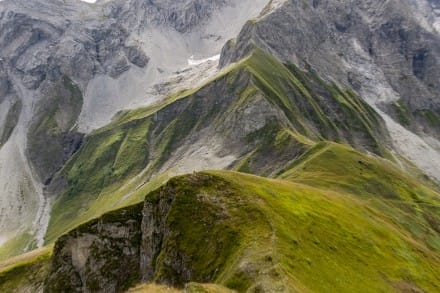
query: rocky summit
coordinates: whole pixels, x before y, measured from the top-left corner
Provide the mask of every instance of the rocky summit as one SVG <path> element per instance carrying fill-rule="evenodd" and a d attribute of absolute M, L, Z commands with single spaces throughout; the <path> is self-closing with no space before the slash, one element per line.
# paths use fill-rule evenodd
<path fill-rule="evenodd" d="M 0 292 L 440 292 L 440 3 L 435 0 L 349 0 L 335 1 L 307 0 L 96 0 L 0 0 Z"/>

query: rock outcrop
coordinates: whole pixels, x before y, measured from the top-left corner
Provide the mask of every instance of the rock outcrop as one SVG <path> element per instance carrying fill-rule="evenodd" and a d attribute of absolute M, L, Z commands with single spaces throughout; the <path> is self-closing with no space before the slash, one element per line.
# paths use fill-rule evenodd
<path fill-rule="evenodd" d="M 137 205 L 108 214 L 98 220 L 85 224 L 59 239 L 54 249 L 54 256 L 52 260 L 52 269 L 46 282 L 45 292 L 119 292 L 125 288 L 130 288 L 131 282 L 139 280 L 141 230 L 142 206 Z"/>
<path fill-rule="evenodd" d="M 177 286 L 182 286 L 191 281 L 207 282 L 214 279 L 224 264 L 220 261 L 228 257 L 230 252 L 226 248 L 239 245 L 234 236 L 237 232 L 232 229 L 227 235 L 215 235 L 210 231 L 220 231 L 225 222 L 229 222 L 227 212 L 218 206 L 227 203 L 227 199 L 209 197 L 202 195 L 207 188 L 223 183 L 218 179 L 210 175 L 196 174 L 185 178 L 176 178 L 161 188 L 147 196 L 143 203 L 118 210 L 105 215 L 97 220 L 92 221 L 77 228 L 62 237 L 56 242 L 51 263 L 51 270 L 45 283 L 45 292 L 120 292 L 140 282 L 157 282 Z M 211 251 L 211 255 L 203 256 L 201 260 L 194 259 L 189 252 L 199 247 L 191 247 L 196 243 L 210 243 L 209 247 L 203 248 Z M 187 230 L 180 229 L 187 226 Z"/>

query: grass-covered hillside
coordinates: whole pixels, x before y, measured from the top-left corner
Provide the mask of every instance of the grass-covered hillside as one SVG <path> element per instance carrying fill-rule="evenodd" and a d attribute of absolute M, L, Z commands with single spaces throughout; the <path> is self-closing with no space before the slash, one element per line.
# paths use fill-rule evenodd
<path fill-rule="evenodd" d="M 44 281 L 49 271 L 50 265 L 50 259 L 52 252 L 52 248 L 49 246 L 12 258 L 6 261 L 0 262 L 0 292 L 41 292 L 43 289 Z"/>
<path fill-rule="evenodd" d="M 438 187 L 412 165 L 402 160 L 399 168 L 395 162 L 397 157 L 389 151 L 389 137 L 378 114 L 353 92 L 325 82 L 313 73 L 303 72 L 293 65 L 280 63 L 273 57 L 256 48 L 251 55 L 199 88 L 175 94 L 147 108 L 120 113 L 112 123 L 86 136 L 78 150 L 51 179 L 44 192 L 55 197 L 46 239 L 47 244 L 55 243 L 54 247 L 0 264 L 0 292 L 44 291 L 49 292 L 121 292 L 125 291 L 140 292 L 171 290 L 190 292 L 371 292 L 440 292 L 440 194 L 435 191 Z M 71 119 L 61 120 L 60 104 L 55 103 L 53 119 L 58 127 L 50 128 L 42 119 L 45 133 L 61 133 L 61 123 L 71 126 Z M 70 89 L 72 105 L 76 105 L 75 87 Z M 221 168 L 228 171 L 204 171 Z"/>
<path fill-rule="evenodd" d="M 160 185 L 173 175 L 208 169 L 233 169 L 244 172 L 273 177 L 281 171 L 287 163 L 299 157 L 317 142 L 327 140 L 349 144 L 359 149 L 386 156 L 388 136 L 382 127 L 381 119 L 370 107 L 350 90 L 343 90 L 336 85 L 327 84 L 314 74 L 302 72 L 293 65 L 283 65 L 273 57 L 257 49 L 249 57 L 234 65 L 200 88 L 171 96 L 147 108 L 120 113 L 114 122 L 86 137 L 81 148 L 54 178 L 51 187 L 58 196 L 55 202 L 46 239 L 51 242 L 68 230 L 107 211 L 142 200 L 142 194 Z"/>
<path fill-rule="evenodd" d="M 436 292 L 440 290 L 440 238 L 439 223 L 440 195 L 397 169 L 383 159 L 365 155 L 348 147 L 332 143 L 320 143 L 303 156 L 300 161 L 280 175 L 280 179 L 270 179 L 242 173 L 226 171 L 209 171 L 174 178 L 158 189 L 145 195 L 145 202 L 109 214 L 70 232 L 55 245 L 51 263 L 49 288 L 74 288 L 74 275 L 85 282 L 81 286 L 127 286 L 127 284 L 114 285 L 111 278 L 103 277 L 98 285 L 94 281 L 97 275 L 110 276 L 116 272 L 118 277 L 127 279 L 133 287 L 142 280 L 147 283 L 168 284 L 180 289 L 190 282 L 216 284 L 220 286 L 202 285 L 213 290 L 199 292 L 226 292 L 226 288 L 240 292 Z M 139 252 L 129 257 L 126 251 L 117 249 L 118 245 L 128 240 L 127 251 Z M 149 288 L 166 289 L 158 285 L 144 285 L 132 290 L 137 293 Z M 322 164 L 326 159 L 330 163 L 341 158 L 346 158 L 343 166 Z M 141 227 L 137 237 L 123 238 L 131 234 L 136 224 Z M 129 269 L 122 266 L 129 262 L 140 263 L 138 271 L 132 264 Z M 135 216 L 129 221 L 130 215 L 137 215 L 139 209 L 143 209 L 141 221 Z M 75 261 L 80 256 L 86 257 L 79 266 Z"/>

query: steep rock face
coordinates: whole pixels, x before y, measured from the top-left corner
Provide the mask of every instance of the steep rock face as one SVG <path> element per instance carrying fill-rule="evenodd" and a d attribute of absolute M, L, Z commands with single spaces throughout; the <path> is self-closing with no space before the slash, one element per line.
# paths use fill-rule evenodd
<path fill-rule="evenodd" d="M 51 270 L 45 283 L 45 292 L 120 292 L 141 281 L 148 282 L 154 281 L 176 286 L 182 286 L 191 281 L 207 282 L 214 279 L 220 272 L 232 249 L 239 246 L 234 229 L 227 224 L 230 220 L 227 211 L 218 205 L 229 203 L 228 199 L 216 198 L 204 194 L 209 188 L 223 183 L 211 176 L 198 174 L 185 178 L 176 178 L 163 187 L 149 195 L 143 203 L 119 210 L 105 215 L 101 218 L 81 226 L 59 239 L 55 246 L 51 264 Z M 193 259 L 193 252 L 201 247 L 197 243 L 205 245 L 206 255 L 201 255 L 200 259 Z M 223 233 L 224 229 L 231 229 L 225 236 L 211 232 Z"/>
<path fill-rule="evenodd" d="M 128 5 L 133 7 L 129 11 L 120 9 L 121 6 L 124 6 L 126 1 L 114 1 L 109 7 L 113 17 L 118 19 L 123 22 L 135 23 L 150 22 L 156 25 L 165 25 L 173 27 L 177 31 L 181 33 L 189 32 L 201 23 L 205 22 L 211 17 L 212 13 L 227 4 L 232 3 L 230 0 L 186 0 L 177 2 L 169 0 L 163 1 L 154 0 L 150 1 L 134 0 Z M 135 16 L 134 19 L 126 20 L 127 12 L 133 16 Z"/>
<path fill-rule="evenodd" d="M 440 77 L 440 39 L 438 7 L 435 1 L 327 1 L 289 1 L 272 1 L 272 8 L 263 13 L 258 20 L 247 23 L 236 40 L 229 43 L 224 47 L 221 62 L 222 66 L 245 57 L 255 45 L 273 54 L 285 62 L 293 62 L 303 68 L 316 72 L 322 77 L 351 87 L 372 105 L 379 108 L 405 127 L 421 136 L 425 142 L 387 120 L 387 125 L 392 131 L 396 146 L 402 154 L 410 158 L 431 175 L 438 178 L 439 169 L 432 167 L 423 157 L 427 150 L 437 166 L 440 161 L 439 146 L 440 90 L 438 81 Z M 407 143 L 402 137 L 409 137 L 420 144 Z M 412 144 L 407 148 L 398 146 Z"/>
<path fill-rule="evenodd" d="M 12 3 L 8 1 L 2 4 L 0 42 L 2 46 L 2 58 L 12 73 L 19 76 L 24 86 L 29 89 L 37 89 L 45 79 L 58 81 L 64 75 L 68 76 L 73 80 L 79 82 L 82 88 L 96 74 L 112 73 L 115 78 L 122 73 L 120 63 L 125 60 L 127 71 L 134 55 L 142 56 L 143 62 L 135 62 L 136 66 L 144 67 L 146 63 L 146 55 L 138 48 L 127 45 L 127 39 L 129 34 L 123 26 L 112 19 L 98 21 L 93 18 L 100 16 L 100 10 L 91 8 L 85 21 L 89 24 L 84 26 L 77 22 L 88 7 L 78 1 L 73 1 L 62 4 L 57 1 L 36 1 L 29 3 L 19 1 Z"/>
<path fill-rule="evenodd" d="M 218 188 L 227 185 L 218 178 L 204 174 L 194 174 L 190 176 L 173 179 L 162 188 L 150 194 L 144 202 L 142 226 L 141 273 L 143 282 L 157 282 L 177 286 L 181 286 L 191 281 L 202 282 L 208 282 L 214 280 L 224 268 L 225 263 L 240 244 L 237 230 L 230 226 L 233 219 L 232 213 L 228 213 L 226 206 L 230 204 L 229 199 L 218 197 L 210 193 L 210 187 Z M 205 251 L 205 255 L 195 258 L 197 247 Z M 224 192 L 232 197 L 236 196 L 229 190 L 225 188 Z M 221 235 L 222 230 L 229 233 Z M 242 218 L 246 219 L 247 215 L 245 213 Z M 205 244 L 209 247 L 200 246 Z M 186 231 L 183 235 L 182 231 Z"/>
<path fill-rule="evenodd" d="M 118 292 L 131 286 L 131 282 L 139 280 L 139 275 L 142 208 L 139 204 L 132 207 L 110 213 L 100 219 L 84 225 L 64 236 L 59 239 L 55 247 L 51 265 L 52 269 L 46 281 L 45 292 Z"/>
<path fill-rule="evenodd" d="M 387 92 L 375 92 L 369 87 L 374 83 L 378 86 L 389 85 L 413 110 L 426 109 L 438 110 L 439 102 L 436 98 L 440 89 L 436 80 L 440 78 L 438 66 L 440 51 L 439 33 L 433 23 L 436 19 L 432 7 L 427 12 L 426 19 L 420 15 L 423 11 L 410 1 L 341 1 L 335 2 L 307 1 L 284 1 L 283 5 L 254 22 L 249 22 L 241 32 L 234 46 L 226 46 L 221 63 L 223 64 L 240 59 L 248 53 L 253 44 L 269 51 L 284 61 L 293 61 L 303 67 L 310 67 L 328 77 L 350 85 L 356 89 L 369 94 L 364 98 L 374 98 L 379 102 L 385 102 L 395 99 L 396 95 L 387 97 Z M 374 69 L 379 76 L 369 82 L 366 78 Z M 363 66 L 355 70 L 356 62 Z M 367 62 L 371 63 L 371 68 L 366 68 Z M 414 3 L 423 3 L 426 1 L 417 1 Z M 430 23 L 428 17 L 434 18 Z"/>

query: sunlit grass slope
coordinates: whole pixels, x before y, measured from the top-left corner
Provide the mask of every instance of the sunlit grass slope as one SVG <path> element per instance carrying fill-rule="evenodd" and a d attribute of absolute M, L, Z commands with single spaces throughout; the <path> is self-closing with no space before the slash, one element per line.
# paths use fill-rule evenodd
<path fill-rule="evenodd" d="M 142 194 L 150 204 L 159 203 L 162 197 L 174 199 L 164 221 L 166 231 L 155 264 L 154 282 L 160 283 L 167 280 L 183 285 L 189 282 L 212 283 L 241 292 L 359 292 L 387 292 L 411 290 L 415 291 L 436 292 L 440 290 L 440 259 L 438 219 L 439 195 L 402 172 L 383 159 L 360 153 L 347 146 L 330 143 L 319 143 L 302 157 L 299 161 L 289 166 L 279 179 L 270 179 L 253 175 L 228 171 L 209 171 L 172 178 L 169 182 L 153 192 Z M 177 254 L 184 259 L 185 271 L 192 273 L 182 275 L 171 266 Z M 346 159 L 338 166 L 339 155 Z M 149 285 L 137 288 L 164 288 Z M 16 279 L 25 276 L 17 271 Z"/>
<path fill-rule="evenodd" d="M 184 290 L 181 290 L 162 285 L 148 284 L 141 285 L 131 289 L 127 292 L 132 293 L 190 293 L 232 293 L 237 292 L 226 288 L 225 287 L 213 284 L 208 284 L 190 283 L 185 286 Z"/>
<path fill-rule="evenodd" d="M 50 262 L 50 258 L 52 251 L 52 247 L 48 246 L 31 252 L 26 254 L 15 257 L 3 262 L 0 262 L 0 292 L 10 293 L 15 292 L 37 292 L 43 289 L 44 281 L 49 270 Z"/>
<path fill-rule="evenodd" d="M 406 231 L 407 236 L 439 252 L 440 248 L 440 195 L 436 192 L 408 174 L 398 169 L 390 162 L 382 158 L 361 153 L 347 146 L 328 142 L 321 142 L 287 167 L 287 171 L 281 174 L 280 178 L 289 180 L 326 190 L 348 193 L 376 208 L 377 212 L 388 218 L 400 227 L 401 231 Z"/>
<path fill-rule="evenodd" d="M 256 262 L 255 267 L 261 269 L 265 260 L 273 265 L 273 271 L 265 271 L 264 275 L 275 276 L 285 288 L 295 288 L 301 291 L 330 292 L 373 292 L 390 291 L 397 288 L 421 288 L 429 292 L 440 291 L 440 249 L 435 245 L 430 245 L 428 237 L 417 239 L 410 227 L 416 227 L 425 231 L 425 237 L 429 234 L 438 240 L 439 231 L 429 225 L 427 220 L 419 219 L 419 215 L 409 216 L 407 205 L 411 206 L 412 200 L 400 199 L 400 203 L 387 205 L 386 199 L 381 198 L 376 201 L 370 196 L 363 198 L 356 197 L 342 191 L 334 191 L 282 180 L 272 180 L 243 174 L 220 171 L 212 173 L 227 181 L 249 204 L 262 212 L 261 216 L 267 224 L 258 226 L 250 225 L 249 230 L 260 236 L 258 240 L 252 240 L 244 246 L 246 250 L 253 246 L 263 250 L 246 259 L 253 253 L 243 252 L 241 263 Z M 433 206 L 420 204 L 417 208 L 419 214 L 429 213 Z M 439 196 L 431 191 L 427 196 L 435 196 Z M 420 194 L 420 199 L 425 199 L 425 194 Z M 432 204 L 439 204 L 438 197 Z M 388 212 L 384 214 L 385 206 Z"/>

